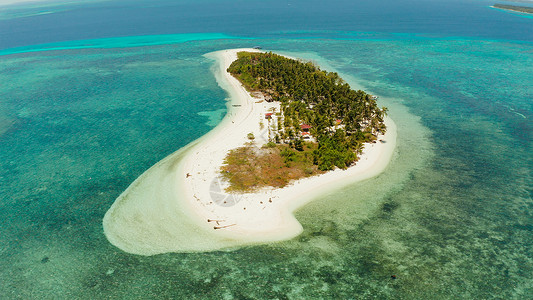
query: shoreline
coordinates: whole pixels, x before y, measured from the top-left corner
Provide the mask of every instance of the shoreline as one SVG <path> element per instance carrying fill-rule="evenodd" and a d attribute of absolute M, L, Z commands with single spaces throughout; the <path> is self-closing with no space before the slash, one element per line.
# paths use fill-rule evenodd
<path fill-rule="evenodd" d="M 525 6 L 508 5 L 502 4 L 495 4 L 489 7 L 492 7 L 490 8 L 499 9 L 505 11 L 515 12 L 527 15 L 533 15 L 533 7 Z"/>
<path fill-rule="evenodd" d="M 258 192 L 243 194 L 228 194 L 224 192 L 225 184 L 220 178 L 219 172 L 227 152 L 248 142 L 247 134 L 252 131 L 256 137 L 255 143 L 267 142 L 259 124 L 267 110 L 274 105 L 252 97 L 238 81 L 226 71 L 232 61 L 236 59 L 238 51 L 258 51 L 254 49 L 233 49 L 210 53 L 205 56 L 216 61 L 213 70 L 218 84 L 229 93 L 228 113 L 217 127 L 196 141 L 159 162 L 142 175 L 117 199 L 104 218 L 104 231 L 110 242 L 124 251 L 137 254 L 148 255 L 170 252 L 212 251 L 253 244 L 286 240 L 297 236 L 304 230 L 293 214 L 294 211 L 321 195 L 349 184 L 376 176 L 386 168 L 394 152 L 396 141 L 396 125 L 386 116 L 387 133 L 378 137 L 384 143 L 367 144 L 357 163 L 346 170 L 337 169 L 321 175 L 300 179 L 281 189 L 265 188 Z"/>

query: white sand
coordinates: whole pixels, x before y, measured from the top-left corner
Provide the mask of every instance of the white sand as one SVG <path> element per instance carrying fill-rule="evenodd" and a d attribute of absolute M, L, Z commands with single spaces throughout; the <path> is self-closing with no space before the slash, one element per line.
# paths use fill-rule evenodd
<path fill-rule="evenodd" d="M 211 251 L 245 245 L 290 239 L 301 233 L 302 227 L 294 217 L 292 212 L 320 195 L 348 184 L 375 176 L 385 169 L 392 156 L 396 141 L 396 127 L 390 118 L 386 118 L 387 134 L 379 137 L 384 143 L 368 144 L 356 165 L 345 170 L 335 170 L 322 175 L 299 180 L 282 189 L 269 188 L 253 194 L 228 194 L 224 192 L 225 183 L 221 182 L 219 171 L 225 156 L 229 150 L 242 146 L 248 141 L 247 133 L 254 133 L 256 143 L 261 144 L 267 141 L 266 127 L 260 130 L 260 121 L 273 105 L 250 96 L 237 80 L 225 71 L 235 58 L 238 51 L 258 51 L 251 49 L 234 49 L 211 53 L 205 56 L 216 59 L 215 74 L 218 84 L 230 93 L 229 113 L 219 125 L 205 136 L 166 158 L 144 173 L 117 199 L 104 218 L 104 231 L 110 242 L 124 251 L 137 254 L 150 255 L 167 252 Z"/>

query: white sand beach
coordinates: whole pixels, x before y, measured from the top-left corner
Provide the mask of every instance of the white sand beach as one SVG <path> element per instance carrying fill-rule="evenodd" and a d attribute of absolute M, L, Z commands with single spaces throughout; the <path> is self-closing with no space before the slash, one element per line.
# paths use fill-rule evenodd
<path fill-rule="evenodd" d="M 299 180 L 282 189 L 267 188 L 255 193 L 241 194 L 229 194 L 224 191 L 226 184 L 221 179 L 220 168 L 228 151 L 248 143 L 247 134 L 251 132 L 256 137 L 254 142 L 260 145 L 268 141 L 268 132 L 259 125 L 264 115 L 277 105 L 253 97 L 226 70 L 240 51 L 259 51 L 252 49 L 233 49 L 210 53 L 205 56 L 217 60 L 214 71 L 217 81 L 230 95 L 229 110 L 223 121 L 214 129 L 203 137 L 164 159 L 141 175 L 124 193 L 120 195 L 104 217 L 104 231 L 110 243 L 127 252 L 144 255 L 151 255 L 168 252 L 210 251 L 231 248 L 246 245 L 291 239 L 302 232 L 302 227 L 292 214 L 295 210 L 323 194 L 346 185 L 375 176 L 384 170 L 392 157 L 396 142 L 396 127 L 390 118 L 386 118 L 387 133 L 377 139 L 382 141 L 365 145 L 364 151 L 356 165 L 344 170 L 337 170 L 321 175 Z"/>

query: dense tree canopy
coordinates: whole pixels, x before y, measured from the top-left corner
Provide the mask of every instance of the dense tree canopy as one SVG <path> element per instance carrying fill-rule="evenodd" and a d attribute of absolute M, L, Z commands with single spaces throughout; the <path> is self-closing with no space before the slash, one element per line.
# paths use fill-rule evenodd
<path fill-rule="evenodd" d="M 300 148 L 301 139 L 297 136 L 303 123 L 311 125 L 310 131 L 318 143 L 318 149 L 313 151 L 314 163 L 322 170 L 332 169 L 336 166 L 340 168 L 345 168 L 357 160 L 356 152 L 362 148 L 362 143 L 372 141 L 378 133 L 385 132 L 386 128 L 383 119 L 386 108 L 380 109 L 372 96 L 360 90 L 355 91 L 335 73 L 321 70 L 310 62 L 304 62 L 288 58 L 272 53 L 262 53 L 240 52 L 237 59 L 229 66 L 228 71 L 239 80 L 249 91 L 262 93 L 266 99 L 281 102 L 283 122 L 278 128 L 279 141 L 285 141 Z"/>

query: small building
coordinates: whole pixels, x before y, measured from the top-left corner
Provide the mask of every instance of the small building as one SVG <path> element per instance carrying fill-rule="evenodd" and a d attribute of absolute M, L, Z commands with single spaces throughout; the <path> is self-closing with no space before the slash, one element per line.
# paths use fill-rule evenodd
<path fill-rule="evenodd" d="M 337 125 L 337 126 L 341 124 L 342 122 L 342 120 L 338 119 L 335 120 L 335 125 Z"/>
<path fill-rule="evenodd" d="M 272 119 L 272 117 L 273 113 L 265 113 L 265 119 Z"/>
<path fill-rule="evenodd" d="M 305 132 L 309 132 L 309 131 L 311 127 L 311 125 L 305 124 L 301 124 L 300 126 L 302 131 Z"/>
<path fill-rule="evenodd" d="M 302 138 L 307 140 L 311 138 L 310 133 L 308 132 L 301 132 L 301 136 Z"/>

